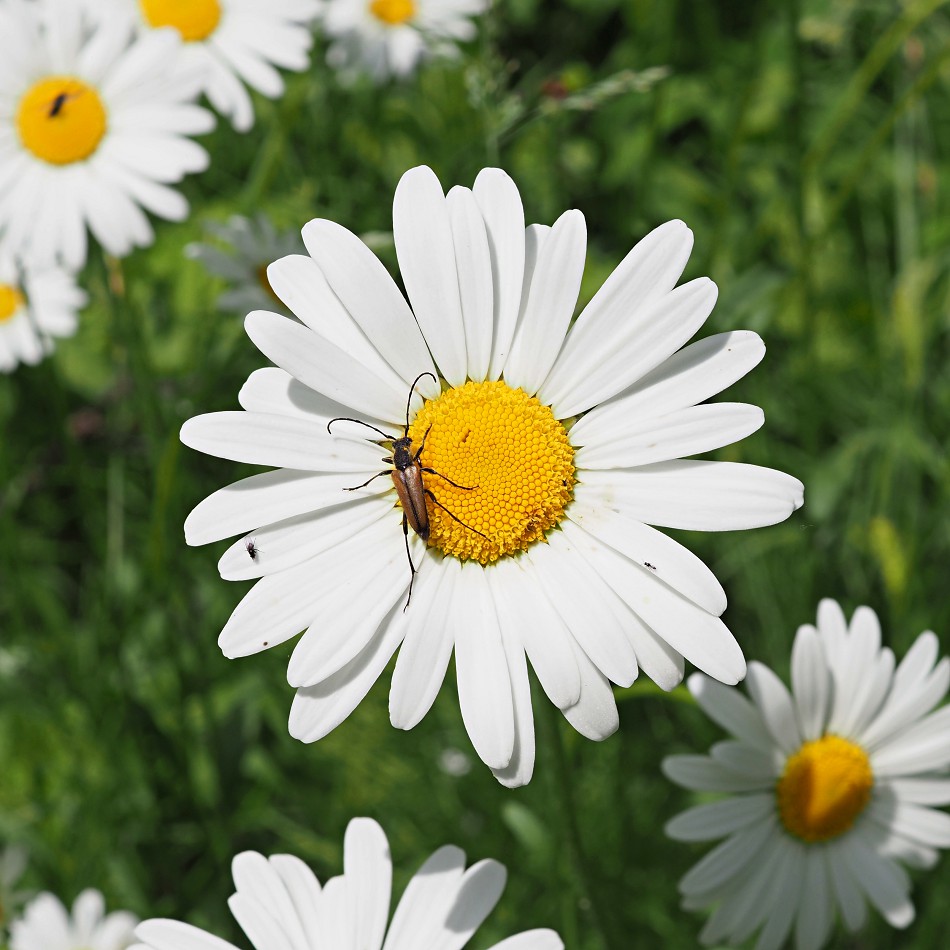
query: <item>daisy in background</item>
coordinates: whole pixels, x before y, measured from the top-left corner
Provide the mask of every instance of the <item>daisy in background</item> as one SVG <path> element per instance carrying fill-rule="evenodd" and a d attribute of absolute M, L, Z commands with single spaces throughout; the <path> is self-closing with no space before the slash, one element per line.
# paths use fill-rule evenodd
<path fill-rule="evenodd" d="M 133 914 L 123 911 L 106 914 L 103 896 L 98 890 L 86 889 L 75 899 L 71 915 L 58 898 L 48 893 L 41 893 L 27 905 L 22 918 L 14 922 L 11 929 L 10 950 L 126 950 L 134 938 L 133 932 L 138 920 Z"/>
<path fill-rule="evenodd" d="M 24 893 L 16 889 L 16 885 L 26 868 L 28 856 L 25 848 L 10 846 L 3 849 L 0 853 L 0 945 L 5 945 L 5 939 L 11 920 L 26 897 Z"/>
<path fill-rule="evenodd" d="M 487 10 L 490 0 L 327 0 L 322 13 L 323 28 L 332 41 L 327 57 L 330 65 L 347 73 L 366 72 L 379 81 L 395 76 L 404 76 L 412 73 L 423 58 L 457 56 L 457 43 L 473 40 L 477 30 L 471 19 Z"/>
<path fill-rule="evenodd" d="M 950 686 L 950 659 L 938 659 L 938 640 L 931 631 L 921 634 L 897 668 L 892 651 L 882 647 L 878 618 L 870 608 L 858 607 L 849 624 L 834 600 L 821 601 L 816 626 L 800 626 L 792 648 L 792 693 L 767 666 L 751 662 L 746 682 L 751 702 L 737 689 L 725 687 L 698 673 L 689 679 L 689 689 L 704 711 L 735 738 L 714 745 L 709 756 L 669 756 L 663 770 L 675 783 L 697 791 L 731 793 L 729 798 L 689 809 L 666 825 L 667 835 L 683 841 L 723 841 L 679 882 L 686 909 L 716 907 L 700 937 L 705 944 L 742 943 L 758 930 L 757 948 L 779 948 L 794 930 L 798 950 L 812 950 L 826 944 L 838 913 L 850 932 L 862 928 L 870 902 L 893 927 L 904 928 L 914 919 L 910 880 L 902 865 L 926 869 L 936 862 L 939 848 L 950 847 L 950 816 L 931 807 L 950 804 L 950 705 L 934 712 Z"/>
<path fill-rule="evenodd" d="M 254 109 L 246 85 L 273 100 L 284 94 L 284 82 L 277 68 L 301 72 L 309 67 L 312 42 L 311 24 L 321 9 L 321 0 L 82 0 L 88 5 L 109 10 L 110 15 L 127 16 L 144 31 L 169 27 L 177 31 L 184 43 L 183 57 L 186 63 L 200 70 L 204 78 L 202 90 L 216 111 L 229 119 L 236 131 L 246 132 L 254 125 Z"/>
<path fill-rule="evenodd" d="M 290 717 L 290 733 L 308 743 L 327 734 L 349 716 L 401 645 L 392 680 L 389 709 L 394 726 L 409 730 L 430 710 L 454 652 L 462 719 L 478 754 L 505 785 L 524 785 L 534 769 L 534 732 L 526 656 L 547 695 L 581 734 L 599 741 L 614 732 L 619 721 L 610 682 L 629 687 L 641 669 L 665 690 L 681 682 L 685 658 L 722 682 L 735 683 L 746 673 L 742 651 L 720 618 L 727 598 L 713 574 L 699 559 L 650 525 L 705 530 L 752 528 L 785 520 L 803 501 L 801 482 L 778 471 L 745 464 L 680 459 L 734 442 L 760 428 L 764 415 L 755 405 L 702 403 L 759 363 L 765 348 L 755 332 L 728 332 L 679 348 L 702 327 L 716 300 L 716 286 L 704 277 L 675 288 L 692 246 L 692 232 L 679 220 L 662 225 L 637 244 L 571 326 L 586 256 L 586 227 L 580 211 L 566 211 L 552 227 L 526 224 L 514 182 L 500 169 L 484 169 L 472 189 L 455 187 L 446 198 L 433 171 L 421 166 L 405 173 L 396 189 L 393 217 L 395 247 L 409 303 L 377 257 L 352 233 L 330 220 L 313 220 L 302 229 L 309 256 L 287 256 L 268 268 L 269 284 L 301 323 L 264 311 L 251 312 L 244 324 L 254 344 L 278 366 L 253 372 L 238 396 L 244 411 L 211 413 L 187 421 L 180 434 L 186 445 L 220 458 L 275 467 L 214 493 L 193 511 L 184 525 L 187 543 L 200 545 L 243 533 L 218 562 L 226 580 L 259 579 L 226 623 L 218 642 L 228 657 L 246 656 L 284 643 L 305 629 L 291 656 L 287 679 L 297 690 Z M 425 469 L 427 541 L 405 528 L 380 436 L 402 436 L 408 413 L 412 445 Z"/>
<path fill-rule="evenodd" d="M 78 324 L 77 312 L 87 303 L 87 294 L 77 286 L 73 273 L 52 265 L 40 268 L 18 267 L 12 256 L 0 252 L 0 372 L 11 372 L 19 363 L 34 364 L 53 349 L 53 338 L 74 335 Z"/>
<path fill-rule="evenodd" d="M 210 222 L 204 227 L 210 235 L 225 245 L 226 251 L 213 244 L 194 243 L 187 246 L 185 252 L 188 257 L 200 261 L 209 273 L 225 279 L 232 286 L 216 300 L 219 309 L 243 315 L 254 309 L 273 309 L 288 313 L 268 283 L 266 269 L 273 260 L 305 250 L 298 231 L 278 232 L 266 216 L 260 213 L 253 219 L 235 215 L 223 224 Z"/>
<path fill-rule="evenodd" d="M 200 93 L 200 75 L 176 62 L 181 42 L 172 30 L 159 31 L 132 41 L 130 26 L 110 19 L 84 18 L 77 0 L 43 0 L 38 15 L 22 4 L 0 5 L 0 241 L 9 253 L 29 258 L 37 266 L 61 262 L 77 271 L 87 259 L 87 227 L 108 253 L 119 256 L 152 242 L 153 232 L 145 211 L 170 220 L 182 220 L 188 213 L 187 201 L 168 185 L 207 167 L 208 154 L 187 136 L 208 132 L 213 126 L 213 115 L 191 102 Z"/>
<path fill-rule="evenodd" d="M 453 846 L 443 846 L 428 859 L 410 881 L 388 925 L 391 900 L 392 867 L 387 839 L 381 827 L 372 819 L 362 818 L 350 821 L 344 838 L 344 873 L 327 881 L 322 887 L 305 863 L 290 854 L 267 857 L 255 852 L 240 853 L 231 864 L 236 893 L 227 902 L 235 918 L 255 948 L 277 947 L 379 950 L 462 950 L 498 901 L 506 883 L 505 867 L 492 860 L 483 860 L 465 870 L 465 853 Z M 236 950 L 233 946 L 193 926 L 173 920 L 153 919 L 138 925 L 134 950 Z M 531 930 L 494 944 L 493 950 L 563 950 L 563 943 L 553 930 Z"/>

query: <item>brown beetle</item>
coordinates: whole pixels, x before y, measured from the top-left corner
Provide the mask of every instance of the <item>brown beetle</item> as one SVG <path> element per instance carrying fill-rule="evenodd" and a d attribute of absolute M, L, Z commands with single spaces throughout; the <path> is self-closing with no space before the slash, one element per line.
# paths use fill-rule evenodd
<path fill-rule="evenodd" d="M 407 556 L 411 571 L 409 592 L 404 610 L 408 607 L 411 597 L 413 580 L 416 572 L 411 556 L 408 541 L 408 530 L 409 526 L 426 543 L 430 537 L 430 524 L 425 500 L 426 496 L 460 525 L 487 539 L 486 535 L 463 522 L 439 501 L 425 483 L 423 473 L 438 476 L 453 486 L 462 490 L 472 490 L 478 486 L 462 486 L 435 470 L 422 465 L 421 457 L 431 426 L 426 431 L 418 450 L 412 452 L 412 440 L 409 434 L 409 411 L 416 384 L 427 375 L 438 381 L 432 372 L 425 372 L 416 377 L 410 389 L 406 409 L 406 419 L 403 437 L 397 438 L 387 434 L 369 423 L 348 417 L 339 417 L 329 420 L 327 427 L 329 433 L 333 423 L 340 421 L 351 421 L 371 429 L 383 436 L 383 441 L 392 443 L 392 455 L 381 459 L 394 467 L 373 475 L 363 483 L 343 490 L 354 491 L 364 487 L 380 476 L 391 475 L 403 512 L 402 524 Z"/>

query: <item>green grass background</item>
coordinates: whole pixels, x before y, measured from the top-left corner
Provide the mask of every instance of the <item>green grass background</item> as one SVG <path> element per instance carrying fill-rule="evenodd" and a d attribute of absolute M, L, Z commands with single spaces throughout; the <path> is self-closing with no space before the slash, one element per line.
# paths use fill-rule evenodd
<path fill-rule="evenodd" d="M 222 658 L 215 638 L 246 586 L 220 581 L 214 563 L 226 543 L 193 551 L 183 542 L 183 517 L 207 493 L 252 471 L 183 449 L 177 436 L 181 421 L 199 412 L 232 408 L 246 374 L 266 362 L 242 333 L 241 317 L 214 310 L 219 286 L 181 252 L 207 221 L 263 210 L 284 228 L 324 215 L 358 232 L 389 230 L 394 185 L 408 166 L 430 163 L 445 184 L 470 184 L 481 166 L 500 163 L 519 183 L 529 220 L 549 222 L 567 207 L 583 209 L 591 236 L 582 304 L 641 235 L 672 216 L 686 220 L 697 238 L 685 279 L 708 273 L 720 286 L 721 298 L 703 333 L 755 328 L 769 346 L 765 363 L 724 395 L 763 406 L 766 428 L 718 457 L 777 466 L 806 482 L 806 506 L 786 523 L 749 533 L 677 535 L 712 566 L 730 596 L 725 618 L 747 653 L 786 674 L 792 636 L 824 596 L 873 607 L 899 656 L 925 627 L 948 640 L 949 229 L 948 194 L 950 10 L 938 0 L 765 0 L 748 4 L 675 0 L 513 0 L 497 4 L 478 41 L 458 63 L 433 64 L 404 84 L 342 88 L 323 64 L 320 42 L 310 74 L 291 77 L 281 102 L 259 101 L 256 129 L 239 137 L 224 123 L 206 140 L 212 168 L 184 185 L 194 211 L 185 224 L 157 223 L 158 241 L 110 270 L 94 253 L 82 278 L 92 297 L 76 338 L 59 344 L 54 358 L 0 380 L 0 842 L 26 844 L 32 857 L 24 885 L 71 899 L 85 885 L 102 888 L 111 907 L 185 918 L 246 947 L 227 911 L 230 857 L 242 849 L 295 852 L 324 878 L 340 871 L 344 825 L 357 814 L 379 818 L 391 840 L 398 892 L 425 857 L 444 842 L 507 863 L 511 879 L 501 903 L 471 944 L 477 950 L 519 929 L 551 925 L 577 950 L 694 946 L 702 918 L 678 910 L 676 880 L 707 849 L 667 842 L 660 827 L 692 800 L 658 773 L 666 753 L 703 750 L 721 736 L 692 705 L 638 686 L 619 694 L 621 730 L 602 745 L 575 736 L 536 696 L 539 748 L 534 780 L 525 790 L 505 791 L 476 759 L 462 728 L 451 674 L 428 718 L 410 734 L 393 730 L 387 717 L 388 672 L 348 720 L 324 741 L 304 747 L 286 734 L 292 692 L 283 676 L 291 645 L 237 662 Z M 900 935 L 875 918 L 861 937 L 836 936 L 835 947 L 944 947 L 950 860 L 931 872 L 914 874 L 918 921 Z M 584 862 L 576 861 L 558 782 L 569 774 Z M 473 768 L 460 778 L 439 770 L 444 750 L 461 749 Z"/>

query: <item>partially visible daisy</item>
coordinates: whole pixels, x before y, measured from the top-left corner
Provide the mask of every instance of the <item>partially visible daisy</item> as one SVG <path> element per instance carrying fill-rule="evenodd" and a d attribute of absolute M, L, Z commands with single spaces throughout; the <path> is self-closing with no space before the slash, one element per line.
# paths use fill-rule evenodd
<path fill-rule="evenodd" d="M 181 44 L 173 30 L 158 31 L 131 42 L 131 25 L 105 19 L 86 23 L 77 0 L 48 0 L 39 6 L 41 17 L 19 4 L 0 11 L 0 241 L 11 252 L 43 265 L 60 260 L 77 271 L 87 258 L 86 226 L 109 253 L 120 256 L 153 241 L 153 231 L 144 210 L 170 220 L 181 220 L 189 213 L 186 200 L 167 185 L 208 166 L 207 152 L 187 136 L 209 131 L 213 126 L 213 115 L 191 102 L 200 92 L 200 76 L 176 62 Z"/>
<path fill-rule="evenodd" d="M 186 247 L 186 254 L 202 263 L 209 273 L 226 279 L 232 286 L 216 301 L 219 309 L 244 315 L 254 309 L 276 309 L 281 312 L 287 312 L 268 282 L 266 271 L 268 265 L 278 258 L 303 251 L 304 247 L 298 231 L 278 232 L 266 216 L 260 213 L 253 219 L 235 215 L 224 224 L 210 223 L 205 226 L 209 234 L 227 246 L 227 251 L 213 244 L 195 243 Z"/>
<path fill-rule="evenodd" d="M 378 80 L 410 74 L 424 57 L 457 56 L 457 43 L 472 40 L 477 32 L 471 18 L 480 14 L 489 6 L 489 0 L 327 0 L 322 17 L 325 31 L 333 41 L 328 52 L 328 60 L 332 66 L 348 72 L 365 71 Z"/>
<path fill-rule="evenodd" d="M 618 717 L 610 682 L 628 687 L 642 670 L 666 690 L 681 682 L 685 658 L 724 682 L 735 683 L 746 673 L 742 651 L 720 618 L 726 597 L 711 571 L 686 549 L 649 525 L 706 530 L 749 528 L 785 520 L 803 501 L 802 483 L 782 472 L 740 463 L 680 460 L 739 440 L 763 425 L 758 406 L 704 402 L 760 362 L 765 348 L 754 332 L 725 333 L 681 347 L 707 320 L 718 291 L 706 277 L 675 287 L 692 247 L 692 232 L 679 220 L 662 225 L 636 245 L 571 326 L 586 256 L 586 227 L 580 211 L 566 211 L 552 227 L 526 224 L 514 182 L 498 168 L 481 171 L 473 189 L 454 187 L 447 197 L 431 168 L 407 171 L 397 187 L 393 215 L 395 247 L 411 307 L 380 261 L 357 236 L 330 220 L 312 220 L 302 231 L 309 256 L 286 256 L 268 267 L 268 282 L 301 323 L 264 311 L 251 312 L 244 324 L 255 345 L 278 366 L 253 373 L 238 397 L 245 411 L 212 413 L 184 423 L 184 444 L 221 458 L 277 467 L 211 494 L 185 521 L 186 541 L 197 545 L 244 533 L 221 558 L 218 569 L 227 580 L 260 579 L 236 609 L 218 639 L 224 654 L 235 658 L 280 645 L 306 628 L 289 661 L 288 680 L 297 689 L 289 729 L 301 741 L 316 741 L 340 724 L 365 695 L 400 645 L 389 700 L 393 725 L 409 730 L 430 710 L 454 652 L 462 719 L 479 756 L 506 785 L 522 785 L 532 775 L 535 746 L 527 658 L 547 695 L 581 734 L 600 741 L 617 729 Z M 427 528 L 408 532 L 380 435 L 403 436 L 406 420 L 429 496 L 414 499 Z"/>
<path fill-rule="evenodd" d="M 37 269 L 17 266 L 12 256 L 0 252 L 0 372 L 11 372 L 19 363 L 34 364 L 51 351 L 53 338 L 71 336 L 77 328 L 77 311 L 86 305 L 87 295 L 77 284 L 72 273 L 56 266 L 49 266 Z"/>
<path fill-rule="evenodd" d="M 15 846 L 10 846 L 3 849 L 0 853 L 0 945 L 4 945 L 4 939 L 10 925 L 11 919 L 17 914 L 18 910 L 25 898 L 25 894 L 15 888 L 26 867 L 27 861 L 27 853 L 25 849 Z"/>
<path fill-rule="evenodd" d="M 320 0 L 83 0 L 89 5 L 109 9 L 112 14 L 129 16 L 143 31 L 171 26 L 184 40 L 184 60 L 200 70 L 205 77 L 202 89 L 217 112 L 227 117 L 237 131 L 246 132 L 254 125 L 254 110 L 246 85 L 272 100 L 284 95 L 284 82 L 277 68 L 300 72 L 309 68 L 309 54 L 313 39 L 311 25 L 321 8 Z"/>
<path fill-rule="evenodd" d="M 750 663 L 746 683 L 751 699 L 698 673 L 689 679 L 689 689 L 705 712 L 734 737 L 713 747 L 709 756 L 687 755 L 666 758 L 663 771 L 676 783 L 696 791 L 730 793 L 730 797 L 693 808 L 671 820 L 665 831 L 683 841 L 723 841 L 679 882 L 686 909 L 715 908 L 700 936 L 704 944 L 742 943 L 758 930 L 757 948 L 779 948 L 794 930 L 798 950 L 815 950 L 827 942 L 838 913 L 850 932 L 863 927 L 869 902 L 893 927 L 904 928 L 914 919 L 910 880 L 902 865 L 925 869 L 936 863 L 939 848 L 950 847 L 950 816 L 932 807 L 950 804 L 950 705 L 934 712 L 950 687 L 950 659 L 938 659 L 938 640 L 931 631 L 921 634 L 897 668 L 892 650 L 882 647 L 878 617 L 868 607 L 859 607 L 848 624 L 838 603 L 824 599 L 819 606 L 817 624 L 799 627 L 792 651 L 792 693 L 766 665 Z"/>
<path fill-rule="evenodd" d="M 122 911 L 106 914 L 103 895 L 95 889 L 86 889 L 75 899 L 71 915 L 58 898 L 48 893 L 41 893 L 27 905 L 22 918 L 14 922 L 11 931 L 10 950 L 125 950 L 134 938 L 133 932 L 138 919 L 130 913 Z"/>
<path fill-rule="evenodd" d="M 321 885 L 307 865 L 293 855 L 264 856 L 255 852 L 244 852 L 233 858 L 232 871 L 236 893 L 229 898 L 229 908 L 251 943 L 258 948 L 326 948 L 330 950 L 420 950 L 462 950 L 500 898 L 506 879 L 505 867 L 492 860 L 483 860 L 465 870 L 465 853 L 453 845 L 440 848 L 421 867 L 408 884 L 388 926 L 391 900 L 392 867 L 387 839 L 381 827 L 369 818 L 351 820 L 344 838 L 344 873 Z M 135 950 L 234 950 L 233 946 L 189 924 L 167 919 L 151 919 L 137 926 Z M 523 932 L 494 945 L 493 950 L 563 950 L 563 943 L 554 931 L 542 929 Z"/>

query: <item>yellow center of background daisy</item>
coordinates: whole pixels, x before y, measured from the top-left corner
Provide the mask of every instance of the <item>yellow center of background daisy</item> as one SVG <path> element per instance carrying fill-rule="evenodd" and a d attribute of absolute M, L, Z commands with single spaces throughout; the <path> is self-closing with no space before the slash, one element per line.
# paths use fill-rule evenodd
<path fill-rule="evenodd" d="M 0 324 L 12 318 L 23 305 L 25 300 L 18 288 L 7 284 L 0 283 Z"/>
<path fill-rule="evenodd" d="M 783 774 L 777 785 L 777 796 L 780 816 L 785 827 L 790 833 L 807 842 L 818 842 L 831 839 L 847 831 L 869 802 L 874 782 L 868 755 L 855 743 L 834 735 L 826 735 L 820 739 L 804 743 L 798 751 L 788 758 Z"/>
<path fill-rule="evenodd" d="M 39 81 L 24 94 L 20 102 L 16 118 L 17 129 L 23 146 L 40 159 L 55 165 L 64 165 L 84 160 L 96 151 L 106 131 L 107 125 L 106 111 L 97 90 L 76 78 L 68 76 L 52 76 Z"/>
<path fill-rule="evenodd" d="M 390 26 L 400 25 L 411 19 L 415 13 L 415 5 L 414 0 L 372 0 L 369 7 L 371 12 L 376 18 Z"/>
<path fill-rule="evenodd" d="M 141 11 L 146 21 L 154 28 L 170 26 L 176 29 L 184 41 L 191 42 L 204 40 L 216 30 L 221 17 L 221 7 L 220 0 L 140 0 Z"/>
<path fill-rule="evenodd" d="M 430 543 L 445 553 L 485 564 L 528 547 L 562 519 L 574 482 L 573 450 L 563 426 L 539 400 L 499 381 L 467 383 L 425 403 L 409 429 L 415 451 L 427 434 L 421 464 L 472 490 L 454 487 L 437 475 L 424 474 L 425 483 L 448 513 L 427 497 L 426 501 L 430 522 Z M 457 523 L 448 511 L 467 526 Z"/>

